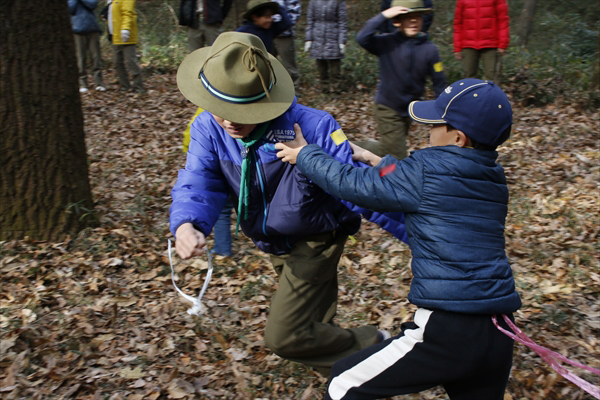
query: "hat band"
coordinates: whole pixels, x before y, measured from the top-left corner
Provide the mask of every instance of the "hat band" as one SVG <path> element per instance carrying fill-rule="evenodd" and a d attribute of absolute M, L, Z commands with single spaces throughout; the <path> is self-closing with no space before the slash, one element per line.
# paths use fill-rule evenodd
<path fill-rule="evenodd" d="M 252 103 L 260 100 L 266 97 L 268 92 L 272 90 L 274 83 L 272 80 L 267 90 L 257 94 L 249 96 L 236 96 L 225 93 L 215 88 L 209 81 L 203 72 L 201 72 L 199 77 L 203 85 L 210 94 L 215 97 L 223 101 L 238 104 L 243 104 Z"/>

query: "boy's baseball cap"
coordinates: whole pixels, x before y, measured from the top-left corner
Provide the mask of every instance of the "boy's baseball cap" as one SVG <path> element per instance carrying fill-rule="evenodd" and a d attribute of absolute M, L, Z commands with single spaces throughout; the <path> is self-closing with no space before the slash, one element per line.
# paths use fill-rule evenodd
<path fill-rule="evenodd" d="M 425 14 L 429 14 L 433 12 L 433 8 L 426 8 L 423 0 L 393 0 L 390 7 L 400 6 L 405 7 L 411 9 L 406 13 L 410 13 L 419 12 Z"/>
<path fill-rule="evenodd" d="M 408 109 L 410 117 L 417 122 L 427 124 L 449 124 L 461 131 L 471 138 L 480 143 L 492 146 L 499 146 L 503 141 L 500 137 L 505 130 L 512 125 L 512 108 L 506 95 L 499 87 L 492 82 L 469 78 L 457 81 L 446 88 L 436 100 L 411 102 Z"/>

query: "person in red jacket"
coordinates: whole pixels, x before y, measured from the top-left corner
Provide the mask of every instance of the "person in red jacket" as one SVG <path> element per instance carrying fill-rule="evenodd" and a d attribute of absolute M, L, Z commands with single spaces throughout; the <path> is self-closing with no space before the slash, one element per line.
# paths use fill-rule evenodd
<path fill-rule="evenodd" d="M 454 53 L 456 58 L 462 61 L 465 78 L 477 78 L 479 61 L 481 59 L 485 79 L 498 82 L 500 78 L 501 64 L 501 59 L 509 44 L 509 24 L 508 7 L 505 0 L 457 0 L 454 19 Z"/>

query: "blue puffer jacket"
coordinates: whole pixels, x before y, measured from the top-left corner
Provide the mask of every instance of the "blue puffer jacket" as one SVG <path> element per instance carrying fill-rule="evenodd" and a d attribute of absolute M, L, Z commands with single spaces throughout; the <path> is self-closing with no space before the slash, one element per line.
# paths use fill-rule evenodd
<path fill-rule="evenodd" d="M 94 11 L 97 5 L 97 0 L 68 0 L 69 12 L 70 10 L 72 27 L 75 34 L 84 34 L 96 32 L 101 32 L 101 29 L 97 21 Z"/>
<path fill-rule="evenodd" d="M 293 127 L 295 122 L 301 126 L 304 136 L 309 143 L 315 143 L 341 162 L 352 163 L 352 151 L 338 123 L 328 113 L 299 105 L 294 101 L 290 108 L 281 116 L 272 121 L 264 136 L 250 151 L 256 151 L 258 163 L 250 169 L 248 219 L 240 218 L 242 231 L 263 251 L 274 254 L 284 254 L 289 252 L 293 243 L 305 236 L 339 229 L 348 234 L 354 234 L 360 227 L 360 212 L 372 221 L 379 224 L 399 238 L 406 240 L 402 215 L 373 213 L 340 201 L 326 193 L 303 175 L 296 166 L 284 163 L 276 157 L 275 142 L 292 140 L 296 136 Z M 243 145 L 231 137 L 219 126 L 210 113 L 205 111 L 194 120 L 190 130 L 191 138 L 185 169 L 180 170 L 177 181 L 172 191 L 173 202 L 170 211 L 170 225 L 173 235 L 181 224 L 189 222 L 206 235 L 210 233 L 231 189 L 237 198 L 239 194 Z"/>
<path fill-rule="evenodd" d="M 504 223 L 507 214 L 508 192 L 503 168 L 495 163 L 498 153 L 451 146 L 433 147 L 414 152 L 401 162 L 387 155 L 376 168 L 361 169 L 337 163 L 315 146 L 308 146 L 300 152 L 297 162 L 299 169 L 325 190 L 332 194 L 361 206 L 380 211 L 404 211 L 412 257 L 413 278 L 408 300 L 417 306 L 457 312 L 489 314 L 514 312 L 522 305 L 516 290 L 511 268 L 505 253 Z"/>

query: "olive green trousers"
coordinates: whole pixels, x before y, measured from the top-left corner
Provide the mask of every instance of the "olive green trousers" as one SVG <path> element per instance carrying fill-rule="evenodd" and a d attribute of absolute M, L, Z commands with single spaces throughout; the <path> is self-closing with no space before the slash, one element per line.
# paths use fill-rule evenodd
<path fill-rule="evenodd" d="M 501 64 L 502 57 L 499 53 L 496 48 L 489 48 L 477 50 L 470 48 L 466 48 L 461 50 L 464 74 L 465 78 L 478 78 L 479 72 L 479 61 L 481 61 L 484 79 L 493 81 L 497 84 L 500 84 Z"/>
<path fill-rule="evenodd" d="M 265 342 L 267 347 L 280 357 L 312 366 L 323 373 L 338 360 L 376 343 L 378 331 L 375 326 L 364 326 L 356 328 L 346 329 L 337 326 L 333 321 L 336 312 L 338 291 L 337 266 L 343 250 L 347 235 L 336 232 L 331 232 L 308 237 L 294 244 L 290 254 L 279 256 L 272 255 L 271 260 L 274 268 L 279 277 L 279 285 L 272 299 L 265 332 Z"/>
<path fill-rule="evenodd" d="M 381 157 L 389 154 L 400 160 L 407 157 L 407 145 L 406 141 L 412 120 L 409 116 L 404 117 L 399 115 L 396 111 L 386 106 L 379 104 L 374 104 L 374 113 L 377 126 L 377 131 L 379 135 L 379 140 L 359 141 L 353 142 L 357 145 Z"/>

